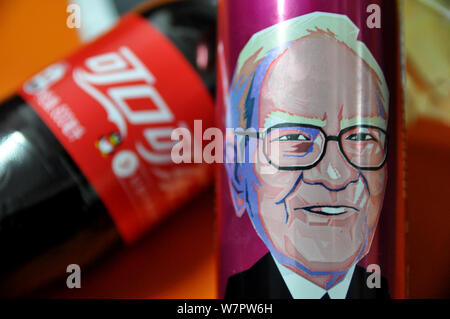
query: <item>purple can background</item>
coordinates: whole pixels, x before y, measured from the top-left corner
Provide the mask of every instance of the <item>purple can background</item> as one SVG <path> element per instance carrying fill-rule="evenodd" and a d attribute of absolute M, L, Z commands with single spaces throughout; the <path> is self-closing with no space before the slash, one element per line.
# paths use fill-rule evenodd
<path fill-rule="evenodd" d="M 219 5 L 219 30 L 218 49 L 217 126 L 225 132 L 225 109 L 224 104 L 230 88 L 239 54 L 252 36 L 262 30 L 286 20 L 315 12 L 323 12 L 346 15 L 360 30 L 358 37 L 369 49 L 384 74 L 389 92 L 389 118 L 388 123 L 389 147 L 387 159 L 388 181 L 385 189 L 383 205 L 376 230 L 369 253 L 358 262 L 358 266 L 365 267 L 372 264 L 379 264 L 383 278 L 387 279 L 390 297 L 397 298 L 405 298 L 405 261 L 404 206 L 405 195 L 404 191 L 403 122 L 400 43 L 399 30 L 399 2 L 391 0 L 273 0 L 220 0 Z M 217 173 L 217 206 L 219 214 L 218 226 L 219 240 L 219 297 L 224 297 L 228 279 L 232 276 L 250 268 L 268 252 L 268 248 L 258 236 L 247 214 L 237 217 L 232 202 L 225 165 L 219 165 Z M 378 5 L 381 11 L 381 28 L 369 28 L 366 21 L 371 14 L 367 8 L 373 4 Z"/>

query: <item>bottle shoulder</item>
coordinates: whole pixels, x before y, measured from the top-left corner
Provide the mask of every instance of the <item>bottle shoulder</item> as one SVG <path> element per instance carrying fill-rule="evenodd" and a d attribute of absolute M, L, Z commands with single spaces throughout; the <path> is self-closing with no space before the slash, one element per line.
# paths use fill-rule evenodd
<path fill-rule="evenodd" d="M 177 1 L 146 10 L 142 10 L 140 14 L 167 37 L 183 55 L 200 76 L 203 82 L 211 94 L 215 95 L 215 81 L 216 75 L 215 68 L 216 60 L 215 56 L 216 46 L 216 32 L 217 2 L 214 0 L 195 0 L 191 1 Z"/>

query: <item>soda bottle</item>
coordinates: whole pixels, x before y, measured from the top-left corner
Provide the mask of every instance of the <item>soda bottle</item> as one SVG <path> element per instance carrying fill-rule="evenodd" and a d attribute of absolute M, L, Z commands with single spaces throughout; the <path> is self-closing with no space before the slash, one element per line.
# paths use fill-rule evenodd
<path fill-rule="evenodd" d="M 174 165 L 171 160 L 171 131 L 178 126 L 193 129 L 194 119 L 202 119 L 205 127 L 211 124 L 213 117 L 213 99 L 215 88 L 215 40 L 216 2 L 211 0 L 193 1 L 167 1 L 151 2 L 137 11 L 127 14 L 112 30 L 64 60 L 51 65 L 23 84 L 16 95 L 0 104 L 0 295 L 11 297 L 25 294 L 65 273 L 69 264 L 86 265 L 113 247 L 132 242 L 174 210 L 211 183 L 211 173 L 208 165 Z"/>
<path fill-rule="evenodd" d="M 217 191 L 220 243 L 220 296 L 227 298 L 268 298 L 323 299 L 404 297 L 405 289 L 405 227 L 402 79 L 399 21 L 399 5 L 398 1 L 306 0 L 257 1 L 221 0 L 219 4 L 218 27 L 218 63 L 217 120 L 224 133 L 225 162 L 218 170 Z"/>

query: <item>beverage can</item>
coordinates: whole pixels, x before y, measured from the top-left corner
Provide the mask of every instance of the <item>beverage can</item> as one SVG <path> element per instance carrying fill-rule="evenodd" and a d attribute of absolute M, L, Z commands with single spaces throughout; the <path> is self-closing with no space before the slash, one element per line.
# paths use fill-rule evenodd
<path fill-rule="evenodd" d="M 217 169 L 217 192 L 219 247 L 219 296 L 227 298 L 285 298 L 304 299 L 403 298 L 405 293 L 405 194 L 404 185 L 402 63 L 400 28 L 401 2 L 372 0 L 313 0 L 280 0 L 256 1 L 221 0 L 219 4 L 218 48 L 217 122 L 224 135 L 224 163 Z"/>

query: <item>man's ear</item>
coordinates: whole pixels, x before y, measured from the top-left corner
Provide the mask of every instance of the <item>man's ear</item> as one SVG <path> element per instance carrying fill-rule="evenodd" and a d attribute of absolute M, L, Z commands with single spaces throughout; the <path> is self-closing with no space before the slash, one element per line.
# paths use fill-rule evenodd
<path fill-rule="evenodd" d="M 238 163 L 234 163 L 233 176 L 229 176 L 229 182 L 230 190 L 234 208 L 235 208 L 235 212 L 238 217 L 241 217 L 244 213 L 246 208 L 245 195 L 245 185 L 244 187 L 245 182 L 243 177 L 241 173 L 242 167 L 243 165 Z"/>
<path fill-rule="evenodd" d="M 227 134 L 226 147 L 226 167 L 228 178 L 228 182 L 231 196 L 236 215 L 240 218 L 244 213 L 246 208 L 245 193 L 245 185 L 246 181 L 243 173 L 244 165 L 242 160 L 241 147 L 238 147 L 239 144 L 235 136 L 231 136 Z"/>

